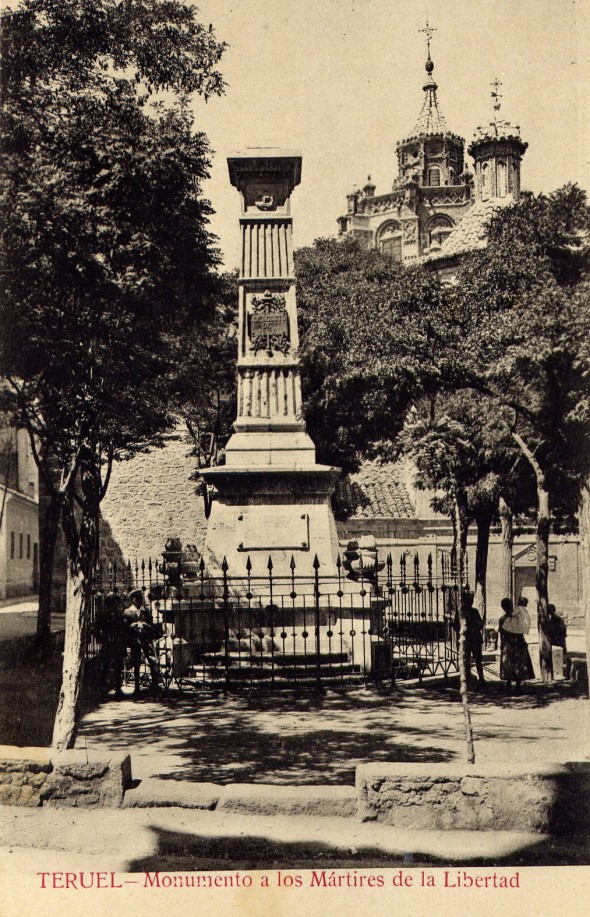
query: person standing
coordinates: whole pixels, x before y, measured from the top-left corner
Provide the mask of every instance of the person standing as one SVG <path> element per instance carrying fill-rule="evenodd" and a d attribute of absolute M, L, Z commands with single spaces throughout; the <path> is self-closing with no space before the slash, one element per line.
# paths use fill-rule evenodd
<path fill-rule="evenodd" d="M 504 614 L 499 621 L 499 629 L 501 641 L 500 676 L 506 683 L 506 692 L 510 693 L 514 681 L 517 692 L 520 689 L 522 681 L 534 679 L 534 671 L 524 635 L 529 632 L 531 624 L 530 616 L 524 604 L 519 606 L 515 613 L 511 599 L 505 598 L 500 602 Z"/>
<path fill-rule="evenodd" d="M 555 604 L 548 604 L 548 629 L 551 645 L 562 649 L 565 657 L 566 649 L 566 645 L 567 627 L 563 618 L 557 614 Z"/>
<path fill-rule="evenodd" d="M 125 632 L 125 626 L 123 614 L 123 601 L 116 587 L 103 597 L 100 604 L 96 624 L 96 635 L 101 644 L 99 655 L 100 682 L 104 692 L 108 693 L 111 670 L 115 692 L 115 699 L 122 699 L 122 677 L 126 647 Z"/>
<path fill-rule="evenodd" d="M 151 691 L 156 692 L 159 686 L 159 670 L 153 646 L 153 628 L 150 616 L 144 604 L 143 590 L 137 588 L 129 592 L 127 599 L 128 604 L 123 616 L 127 630 L 127 642 L 130 648 L 131 661 L 134 673 L 134 695 L 140 695 L 140 677 L 142 660 L 145 659 L 150 669 L 151 681 Z"/>
<path fill-rule="evenodd" d="M 464 609 L 464 613 L 466 620 L 465 647 L 466 659 L 466 671 L 469 678 L 471 674 L 471 662 L 472 658 L 475 663 L 479 684 L 484 686 L 485 682 L 483 667 L 482 649 L 483 647 L 483 621 L 479 612 L 473 605 L 474 594 L 470 592 L 463 593 Z"/>

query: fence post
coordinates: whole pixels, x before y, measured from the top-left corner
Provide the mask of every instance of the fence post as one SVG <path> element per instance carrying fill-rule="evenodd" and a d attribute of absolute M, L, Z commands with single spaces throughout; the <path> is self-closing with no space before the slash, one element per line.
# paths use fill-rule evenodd
<path fill-rule="evenodd" d="M 271 556 L 270 554 L 268 559 L 269 587 L 270 634 L 271 646 L 270 644 L 271 662 L 271 683 L 274 687 L 275 674 L 274 655 L 274 607 L 273 584 L 273 565 Z"/>
<path fill-rule="evenodd" d="M 321 691 L 320 651 L 320 600 L 319 571 L 320 563 L 316 553 L 313 561 L 314 577 L 314 594 L 315 616 L 315 636 L 316 658 L 315 666 L 316 674 L 316 686 L 318 691 Z"/>
<path fill-rule="evenodd" d="M 230 678 L 229 673 L 230 660 L 229 657 L 229 598 L 228 575 L 228 564 L 225 555 L 221 567 L 223 575 L 223 592 L 222 596 L 223 606 L 224 632 L 225 677 L 226 689 L 228 688 Z"/>

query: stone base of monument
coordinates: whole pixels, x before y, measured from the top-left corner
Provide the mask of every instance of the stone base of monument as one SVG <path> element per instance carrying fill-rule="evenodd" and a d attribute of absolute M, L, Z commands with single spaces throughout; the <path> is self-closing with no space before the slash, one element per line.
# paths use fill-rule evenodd
<path fill-rule="evenodd" d="M 249 563 L 251 576 L 260 584 L 269 576 L 269 556 L 272 563 L 272 575 L 278 595 L 283 591 L 290 592 L 289 583 L 294 575 L 297 579 L 297 593 L 313 593 L 316 557 L 320 576 L 336 576 L 336 560 L 338 553 L 338 537 L 330 500 L 339 469 L 314 464 L 306 467 L 282 467 L 278 464 L 274 466 L 231 467 L 223 466 L 206 470 L 202 475 L 214 489 L 204 554 L 208 576 L 222 577 L 224 561 L 236 595 L 243 586 L 235 580 L 243 577 L 246 582 Z"/>

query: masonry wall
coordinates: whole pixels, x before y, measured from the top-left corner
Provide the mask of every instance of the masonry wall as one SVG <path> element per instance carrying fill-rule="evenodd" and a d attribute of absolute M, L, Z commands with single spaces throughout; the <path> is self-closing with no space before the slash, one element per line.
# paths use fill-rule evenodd
<path fill-rule="evenodd" d="M 195 544 L 202 550 L 206 531 L 206 522 L 203 497 L 196 493 L 196 483 L 190 479 L 197 467 L 195 458 L 190 455 L 191 445 L 185 433 L 180 431 L 168 438 L 164 447 L 136 456 L 129 461 L 117 463 L 114 467 L 107 494 L 102 504 L 101 553 L 121 561 L 155 558 L 162 554 L 167 538 L 179 536 L 184 544 Z"/>

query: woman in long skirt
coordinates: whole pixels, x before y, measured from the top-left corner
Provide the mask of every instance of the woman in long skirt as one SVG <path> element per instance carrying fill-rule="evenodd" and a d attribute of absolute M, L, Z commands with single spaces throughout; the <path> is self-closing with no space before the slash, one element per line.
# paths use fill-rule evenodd
<path fill-rule="evenodd" d="M 534 671 L 524 634 L 529 632 L 530 624 L 530 616 L 523 608 L 515 615 L 512 601 L 508 598 L 504 598 L 501 602 L 501 606 L 505 614 L 499 619 L 499 630 L 501 638 L 500 676 L 506 683 L 506 691 L 510 693 L 513 680 L 518 691 L 523 680 L 534 679 Z M 526 615 L 527 620 L 519 620 Z"/>

